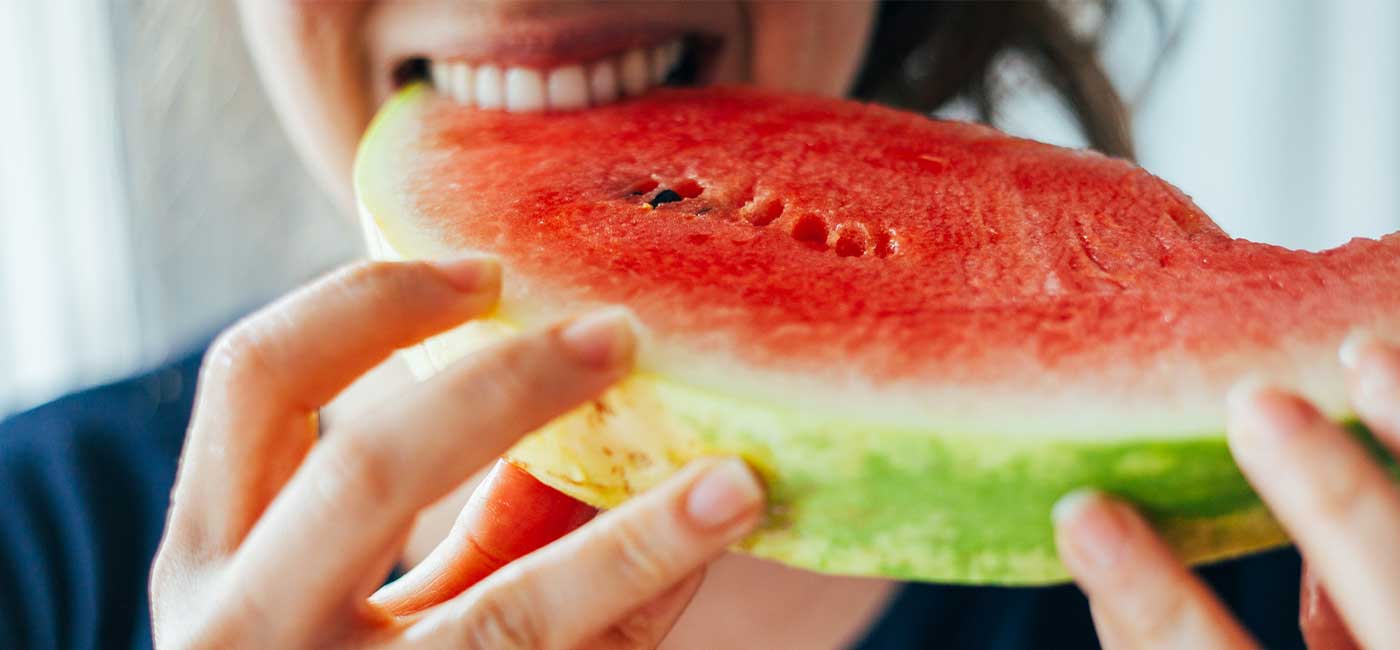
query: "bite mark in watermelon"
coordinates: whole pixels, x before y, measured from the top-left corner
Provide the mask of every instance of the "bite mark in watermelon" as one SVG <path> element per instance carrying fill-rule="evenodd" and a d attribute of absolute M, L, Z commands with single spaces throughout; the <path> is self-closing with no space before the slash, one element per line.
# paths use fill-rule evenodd
<path fill-rule="evenodd" d="M 771 504 L 768 524 L 741 546 L 752 553 L 814 570 L 938 581 L 1020 584 L 1063 580 L 1048 515 L 1057 498 L 1076 487 L 1095 486 L 1139 503 L 1186 560 L 1203 562 L 1277 545 L 1286 539 L 1232 463 L 1223 435 L 1224 394 L 1242 375 L 1259 374 L 1303 392 L 1336 418 L 1350 422 L 1335 347 L 1355 327 L 1400 336 L 1400 235 L 1313 253 L 1231 239 L 1177 189 L 1128 162 L 1007 136 L 986 127 L 948 122 L 855 102 L 720 88 L 657 91 L 638 99 L 575 113 L 526 115 L 464 109 L 420 86 L 405 90 L 382 110 L 361 146 L 355 176 L 366 238 L 375 258 L 435 258 L 471 250 L 497 254 L 508 269 L 501 307 L 493 319 L 464 326 L 404 353 L 422 376 L 511 332 L 606 304 L 627 305 L 644 330 L 637 373 L 598 402 L 555 421 L 511 450 L 511 458 L 551 486 L 596 506 L 613 507 L 702 454 L 739 454 L 750 461 L 768 481 Z"/>

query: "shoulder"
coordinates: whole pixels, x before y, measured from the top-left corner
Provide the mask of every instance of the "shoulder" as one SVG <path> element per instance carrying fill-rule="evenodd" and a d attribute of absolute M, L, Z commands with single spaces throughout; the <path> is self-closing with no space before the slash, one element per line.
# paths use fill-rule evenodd
<path fill-rule="evenodd" d="M 9 647 L 128 647 L 145 636 L 146 572 L 163 528 L 164 513 L 190 411 L 202 351 L 129 379 L 85 390 L 0 421 L 0 595 L 13 594 L 16 601 L 0 609 L 0 644 Z"/>

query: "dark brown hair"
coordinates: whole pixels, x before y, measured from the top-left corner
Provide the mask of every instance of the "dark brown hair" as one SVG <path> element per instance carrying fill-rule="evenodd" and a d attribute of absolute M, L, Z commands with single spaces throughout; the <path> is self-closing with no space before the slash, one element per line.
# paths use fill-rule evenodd
<path fill-rule="evenodd" d="M 1070 108 L 1091 146 L 1105 153 L 1126 158 L 1134 156 L 1127 108 L 1097 59 L 1098 34 L 1077 35 L 1063 9 L 1064 3 L 1029 1 L 908 2 L 885 0 L 879 7 L 871 47 L 855 88 L 855 96 L 915 110 L 931 111 L 960 96 L 971 101 L 984 121 L 991 121 L 995 113 L 994 64 L 1000 54 L 1015 53 L 1024 56 Z M 1079 9 L 1098 9 L 1104 16 L 1111 7 L 1106 0 Z"/>

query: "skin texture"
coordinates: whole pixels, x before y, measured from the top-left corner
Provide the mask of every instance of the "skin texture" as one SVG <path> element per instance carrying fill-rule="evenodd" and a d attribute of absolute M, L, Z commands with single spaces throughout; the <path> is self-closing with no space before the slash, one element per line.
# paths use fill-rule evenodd
<path fill-rule="evenodd" d="M 1242 384 L 1231 396 L 1229 438 L 1232 451 L 1244 474 L 1294 538 L 1307 563 L 1300 622 L 1312 650 L 1400 647 L 1400 623 L 1393 614 L 1400 605 L 1400 561 L 1392 551 L 1400 541 L 1400 491 L 1371 453 L 1305 401 L 1285 391 L 1255 384 Z M 1057 535 L 1061 556 L 1089 597 L 1106 648 L 1253 648 L 1257 645 L 1204 585 L 1165 550 L 1164 543 L 1128 505 L 1100 493 L 1079 493 L 1062 500 L 1056 511 Z M 1361 334 L 1344 343 L 1341 353 L 1353 406 L 1389 453 L 1400 453 L 1400 348 Z"/>

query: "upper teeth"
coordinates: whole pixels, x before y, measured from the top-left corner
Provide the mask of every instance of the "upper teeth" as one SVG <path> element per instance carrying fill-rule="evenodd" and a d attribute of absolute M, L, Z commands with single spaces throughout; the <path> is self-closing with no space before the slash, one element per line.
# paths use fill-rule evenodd
<path fill-rule="evenodd" d="M 570 64 L 544 70 L 524 67 L 501 67 L 490 63 L 476 64 L 453 60 L 433 61 L 431 67 L 432 83 L 438 91 L 462 104 L 489 109 L 504 109 L 511 112 L 577 109 L 609 103 L 624 95 L 637 95 L 662 82 L 680 62 L 682 42 L 676 39 L 648 49 L 634 48 L 620 55 L 582 64 Z"/>

